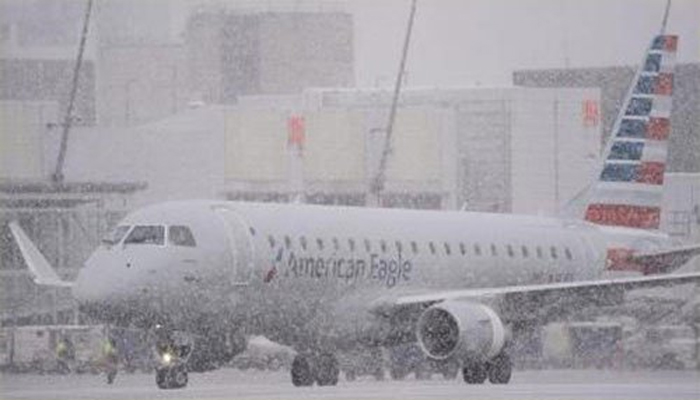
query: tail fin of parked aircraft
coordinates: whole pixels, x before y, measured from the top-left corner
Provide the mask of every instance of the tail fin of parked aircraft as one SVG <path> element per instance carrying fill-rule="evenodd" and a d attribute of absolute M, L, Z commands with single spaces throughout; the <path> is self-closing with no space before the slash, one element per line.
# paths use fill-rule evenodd
<path fill-rule="evenodd" d="M 20 226 L 17 221 L 13 221 L 9 223 L 10 230 L 16 241 L 21 253 L 35 283 L 39 285 L 63 287 L 71 287 L 74 283 L 62 280 L 50 264 L 32 242 Z"/>
<path fill-rule="evenodd" d="M 664 179 L 667 159 L 667 147 L 670 130 L 670 117 L 674 78 L 673 72 L 678 36 L 661 33 L 653 39 L 637 72 L 613 127 L 611 137 L 603 155 L 603 162 L 597 179 L 588 190 L 584 219 L 597 224 L 647 229 L 659 229 Z"/>

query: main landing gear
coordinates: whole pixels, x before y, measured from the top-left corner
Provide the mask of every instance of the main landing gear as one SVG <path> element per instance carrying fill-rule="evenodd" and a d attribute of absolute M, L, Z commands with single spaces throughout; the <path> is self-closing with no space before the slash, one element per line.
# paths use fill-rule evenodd
<path fill-rule="evenodd" d="M 160 367 L 156 368 L 156 384 L 161 389 L 175 389 L 184 388 L 188 382 L 188 374 L 186 364 L 174 365 L 176 366 Z"/>
<path fill-rule="evenodd" d="M 509 356 L 505 353 L 501 353 L 493 359 L 486 362 L 469 361 L 464 363 L 462 370 L 463 379 L 468 384 L 483 384 L 487 377 L 492 384 L 506 384 L 510 381 L 512 370 L 512 362 Z"/>
<path fill-rule="evenodd" d="M 293 385 L 298 387 L 311 386 L 314 382 L 321 386 L 333 386 L 337 385 L 339 376 L 339 366 L 337 358 L 332 353 L 322 353 L 317 355 L 313 354 L 298 354 L 293 361 L 291 371 L 291 377 Z"/>

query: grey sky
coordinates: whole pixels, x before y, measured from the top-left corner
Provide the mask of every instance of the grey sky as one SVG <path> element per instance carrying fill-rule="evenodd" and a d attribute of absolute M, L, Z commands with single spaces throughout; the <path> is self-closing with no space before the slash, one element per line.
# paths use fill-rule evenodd
<path fill-rule="evenodd" d="M 409 86 L 496 86 L 509 85 L 511 70 L 521 68 L 549 68 L 624 65 L 637 64 L 651 36 L 659 31 L 666 0 L 419 0 L 407 69 Z M 358 86 L 391 86 L 396 72 L 411 0 L 354 0 L 349 3 L 355 17 L 356 78 Z M 678 57 L 679 62 L 700 62 L 700 0 L 673 0 L 666 32 L 680 34 Z"/>

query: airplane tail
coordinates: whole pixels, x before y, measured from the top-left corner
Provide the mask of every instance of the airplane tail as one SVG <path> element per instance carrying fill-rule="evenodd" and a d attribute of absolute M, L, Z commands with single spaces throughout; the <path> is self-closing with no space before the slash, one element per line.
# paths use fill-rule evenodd
<path fill-rule="evenodd" d="M 61 287 L 72 287 L 73 283 L 61 279 L 54 269 L 32 242 L 21 227 L 17 221 L 13 221 L 9 223 L 10 230 L 16 241 L 25 262 L 30 272 L 32 280 L 39 285 Z"/>
<path fill-rule="evenodd" d="M 596 224 L 658 230 L 660 222 L 664 177 L 667 160 L 671 107 L 674 79 L 673 72 L 678 36 L 664 34 L 662 28 L 662 33 L 653 39 L 637 72 L 613 127 L 612 133 L 604 153 L 603 162 L 597 179 L 589 188 L 584 205 L 584 219 Z"/>

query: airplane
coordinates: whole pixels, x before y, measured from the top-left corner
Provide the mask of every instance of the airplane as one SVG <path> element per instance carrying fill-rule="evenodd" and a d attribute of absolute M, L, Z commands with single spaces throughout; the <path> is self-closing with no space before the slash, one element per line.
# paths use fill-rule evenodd
<path fill-rule="evenodd" d="M 621 109 L 595 181 L 586 193 L 586 204 L 579 215 L 551 217 L 470 212 L 412 210 L 200 200 L 169 202 L 138 209 L 123 219 L 84 264 L 75 282 L 62 281 L 15 220 L 9 225 L 36 284 L 70 287 L 83 312 L 108 323 L 144 326 L 162 332 L 161 363 L 156 369 L 156 384 L 163 389 L 186 387 L 189 371 L 203 370 L 223 364 L 245 348 L 245 335 L 261 335 L 297 350 L 291 369 L 293 386 L 335 386 L 339 378 L 338 353 L 364 347 L 370 349 L 415 342 L 426 356 L 445 365 L 457 363 L 467 384 L 507 384 L 512 376 L 512 343 L 526 324 L 541 322 L 577 308 L 620 303 L 628 289 L 700 282 L 700 272 L 674 272 L 700 253 L 700 244 L 681 246 L 659 229 L 665 163 L 677 36 L 662 32 L 652 40 Z M 177 341 L 174 332 L 187 332 L 193 340 Z"/>

